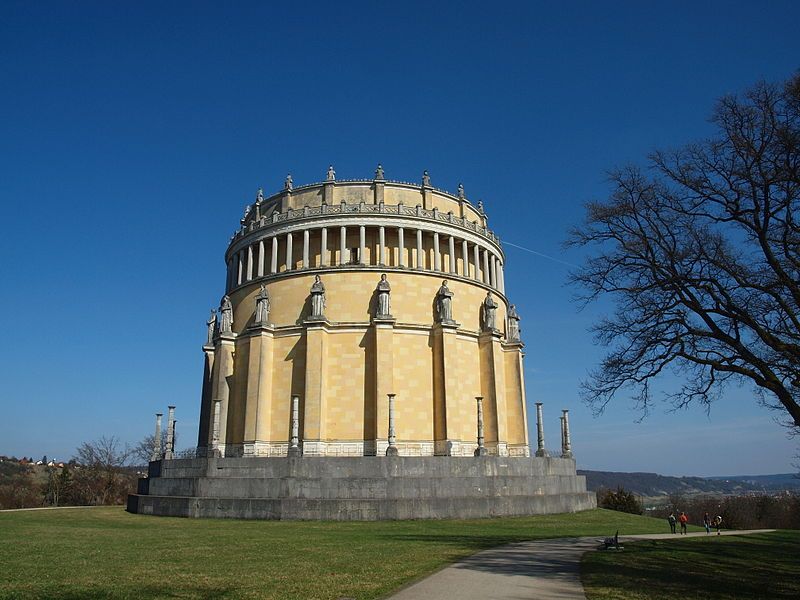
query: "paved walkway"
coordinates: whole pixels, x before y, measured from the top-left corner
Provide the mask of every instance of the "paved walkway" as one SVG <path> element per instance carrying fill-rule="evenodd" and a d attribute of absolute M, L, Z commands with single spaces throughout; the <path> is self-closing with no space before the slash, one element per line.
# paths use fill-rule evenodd
<path fill-rule="evenodd" d="M 586 537 L 533 541 L 508 545 L 480 552 L 441 570 L 391 596 L 390 600 L 486 600 L 568 600 L 586 599 L 580 579 L 579 567 L 582 554 L 599 546 L 597 537 Z M 660 534 L 620 536 L 620 542 L 649 539 L 673 539 L 706 536 L 705 532 L 686 534 Z M 775 530 L 748 530 L 744 531 L 723 531 L 721 535 L 739 535 L 770 532 Z"/>

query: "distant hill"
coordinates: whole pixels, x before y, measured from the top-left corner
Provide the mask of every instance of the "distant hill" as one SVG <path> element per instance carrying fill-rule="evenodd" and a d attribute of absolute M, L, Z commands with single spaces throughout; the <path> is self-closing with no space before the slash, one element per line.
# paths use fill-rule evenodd
<path fill-rule="evenodd" d="M 613 488 L 620 486 L 641 496 L 664 496 L 672 494 L 694 495 L 705 494 L 722 494 L 773 493 L 787 490 L 800 492 L 800 480 L 793 474 L 784 474 L 757 476 L 699 477 L 679 477 L 665 476 L 654 473 L 634 472 L 636 473 L 578 470 L 578 474 L 587 476 L 587 489 L 594 491 L 602 487 Z"/>

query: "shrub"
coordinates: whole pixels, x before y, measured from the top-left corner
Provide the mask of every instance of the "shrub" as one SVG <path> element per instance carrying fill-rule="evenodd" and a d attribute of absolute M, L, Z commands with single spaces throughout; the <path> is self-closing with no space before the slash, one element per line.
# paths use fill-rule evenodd
<path fill-rule="evenodd" d="M 642 503 L 639 500 L 633 493 L 620 486 L 616 490 L 604 489 L 598 490 L 597 494 L 599 507 L 626 513 L 641 515 L 643 511 Z"/>

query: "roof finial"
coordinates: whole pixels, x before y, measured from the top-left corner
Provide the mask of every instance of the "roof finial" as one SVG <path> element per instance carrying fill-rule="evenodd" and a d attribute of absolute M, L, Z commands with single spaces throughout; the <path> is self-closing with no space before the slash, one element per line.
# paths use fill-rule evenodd
<path fill-rule="evenodd" d="M 263 190 L 260 186 L 257 192 L 256 199 L 256 203 L 258 204 L 262 203 L 264 199 Z"/>
<path fill-rule="evenodd" d="M 378 180 L 384 180 L 384 170 L 382 166 L 382 164 L 378 163 L 377 168 L 375 172 L 375 179 Z"/>
<path fill-rule="evenodd" d="M 429 173 L 427 170 L 424 170 L 422 179 L 422 183 L 423 187 L 431 187 L 431 183 Z"/>
<path fill-rule="evenodd" d="M 286 179 L 285 177 L 284 188 L 285 190 L 290 191 L 293 189 L 293 183 L 291 174 L 287 174 Z"/>
<path fill-rule="evenodd" d="M 332 165 L 329 165 L 326 177 L 327 182 L 328 181 L 335 181 L 335 171 Z"/>
<path fill-rule="evenodd" d="M 465 199 L 465 195 L 463 183 L 459 183 L 457 189 L 457 194 L 459 199 Z"/>

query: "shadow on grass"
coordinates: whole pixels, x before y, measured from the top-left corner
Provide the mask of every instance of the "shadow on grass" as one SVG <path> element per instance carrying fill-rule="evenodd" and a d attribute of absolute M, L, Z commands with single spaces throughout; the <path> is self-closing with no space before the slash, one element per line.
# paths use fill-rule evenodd
<path fill-rule="evenodd" d="M 47 598 L 51 600 L 89 600 L 127 598 L 147 599 L 164 598 L 186 598 L 206 600 L 217 600 L 230 597 L 238 591 L 234 588 L 188 586 L 182 585 L 179 590 L 163 584 L 161 585 L 144 585 L 135 589 L 125 588 L 114 590 L 103 589 L 67 590 L 46 589 L 33 591 L 30 595 L 23 594 L 19 595 L 12 595 L 13 598 Z"/>
<path fill-rule="evenodd" d="M 786 531 L 775 534 L 759 534 L 745 537 L 713 538 L 697 538 L 689 540 L 650 541 L 628 544 L 624 553 L 616 554 L 597 553 L 587 554 L 582 564 L 582 578 L 586 586 L 589 598 L 690 598 L 800 598 L 800 566 L 796 558 L 800 552 L 800 533 L 785 535 Z"/>

